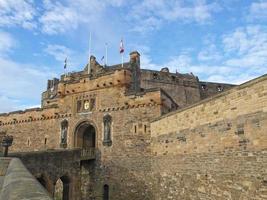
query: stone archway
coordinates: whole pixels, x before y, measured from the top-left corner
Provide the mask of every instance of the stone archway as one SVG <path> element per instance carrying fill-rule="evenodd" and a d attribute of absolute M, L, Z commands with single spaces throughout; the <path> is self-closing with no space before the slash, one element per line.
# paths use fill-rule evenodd
<path fill-rule="evenodd" d="M 61 177 L 56 181 L 55 186 L 55 192 L 54 199 L 57 200 L 70 200 L 70 180 L 67 176 L 63 176 Z"/>
<path fill-rule="evenodd" d="M 74 142 L 74 146 L 80 148 L 84 149 L 88 149 L 95 148 L 96 146 L 96 130 L 95 128 L 90 122 L 86 121 L 81 123 L 76 127 L 74 138 L 75 136 Z"/>

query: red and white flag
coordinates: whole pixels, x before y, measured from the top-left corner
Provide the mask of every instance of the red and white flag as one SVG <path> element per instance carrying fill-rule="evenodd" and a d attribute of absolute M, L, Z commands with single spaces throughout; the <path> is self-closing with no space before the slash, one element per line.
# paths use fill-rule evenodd
<path fill-rule="evenodd" d="M 121 38 L 120 47 L 120 53 L 121 55 L 124 51 L 124 48 L 123 41 Z"/>

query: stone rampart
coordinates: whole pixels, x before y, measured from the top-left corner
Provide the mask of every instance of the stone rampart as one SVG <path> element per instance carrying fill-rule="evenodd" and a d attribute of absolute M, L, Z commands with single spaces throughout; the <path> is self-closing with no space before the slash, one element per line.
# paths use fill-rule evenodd
<path fill-rule="evenodd" d="M 48 193 L 42 186 L 25 167 L 19 159 L 15 158 L 1 158 L 0 161 L 1 172 L 0 177 L 0 182 L 1 186 L 0 197 L 1 200 L 16 200 L 21 199 L 34 200 L 38 199 L 39 200 L 52 200 Z"/>

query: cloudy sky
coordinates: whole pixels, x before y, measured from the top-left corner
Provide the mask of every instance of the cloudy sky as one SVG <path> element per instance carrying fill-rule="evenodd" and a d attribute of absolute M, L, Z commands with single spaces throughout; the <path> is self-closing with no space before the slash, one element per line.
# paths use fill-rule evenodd
<path fill-rule="evenodd" d="M 46 79 L 59 76 L 63 71 L 64 59 L 68 56 L 68 71 L 82 70 L 88 59 L 89 36 L 92 32 L 92 52 L 99 61 L 105 53 L 105 43 L 108 43 L 108 64 L 120 63 L 119 46 L 120 39 L 123 38 L 125 49 L 125 60 L 130 52 L 137 49 L 141 54 L 141 60 L 142 68 L 159 69 L 166 66 L 173 72 L 178 71 L 184 73 L 192 72 L 202 80 L 234 83 L 238 84 L 266 73 L 267 69 L 267 0 L 217 0 L 211 1 L 203 0 L 74 0 L 0 0 L 0 113 L 39 105 L 42 91 L 46 89 Z"/>

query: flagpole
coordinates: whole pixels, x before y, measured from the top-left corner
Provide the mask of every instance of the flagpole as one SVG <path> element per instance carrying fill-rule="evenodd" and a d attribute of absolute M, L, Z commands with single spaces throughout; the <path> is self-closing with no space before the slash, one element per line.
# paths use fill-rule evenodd
<path fill-rule="evenodd" d="M 91 64 L 91 58 L 90 60 L 91 56 L 91 33 L 90 31 L 89 44 L 89 61 L 88 70 L 88 74 L 90 74 Z"/>
<path fill-rule="evenodd" d="M 105 64 L 107 67 L 107 62 L 108 56 L 107 58 L 108 50 L 108 45 L 109 44 L 105 43 L 105 48 L 106 46 L 105 51 Z"/>
<path fill-rule="evenodd" d="M 123 69 L 123 56 L 124 52 L 123 39 L 121 39 L 120 46 L 121 62 L 122 67 Z"/>
<path fill-rule="evenodd" d="M 122 53 L 122 69 L 123 67 L 123 54 L 125 53 Z"/>
<path fill-rule="evenodd" d="M 67 75 L 67 56 L 65 59 L 64 69 L 65 79 Z"/>

